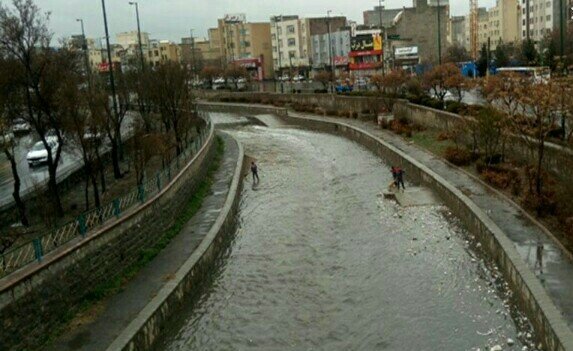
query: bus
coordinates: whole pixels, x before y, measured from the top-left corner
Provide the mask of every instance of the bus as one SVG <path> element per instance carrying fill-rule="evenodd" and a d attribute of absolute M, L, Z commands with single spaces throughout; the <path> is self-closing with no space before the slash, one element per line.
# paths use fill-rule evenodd
<path fill-rule="evenodd" d="M 505 72 L 509 72 L 514 73 L 520 76 L 531 78 L 532 81 L 537 84 L 542 83 L 547 83 L 551 77 L 551 72 L 549 67 L 500 67 L 502 68 L 497 68 L 496 73 L 497 74 Z"/>

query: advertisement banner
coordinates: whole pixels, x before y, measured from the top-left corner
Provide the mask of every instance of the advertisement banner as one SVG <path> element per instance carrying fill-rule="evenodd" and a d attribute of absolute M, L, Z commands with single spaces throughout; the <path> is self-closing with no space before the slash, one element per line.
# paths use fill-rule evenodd
<path fill-rule="evenodd" d="M 334 62 L 335 66 L 341 66 L 348 65 L 349 61 L 349 58 L 346 56 L 335 56 L 334 58 Z"/>
<path fill-rule="evenodd" d="M 238 23 L 245 22 L 246 20 L 246 14 L 242 13 L 238 13 L 240 14 L 226 14 L 224 18 L 224 22 L 227 23 Z"/>
<path fill-rule="evenodd" d="M 361 63 L 350 63 L 349 66 L 350 70 L 363 70 L 376 69 L 382 67 L 382 63 L 380 62 L 363 62 Z"/>
<path fill-rule="evenodd" d="M 374 50 L 382 50 L 383 46 L 383 41 L 381 35 L 377 34 L 373 36 L 374 46 Z"/>
<path fill-rule="evenodd" d="M 351 38 L 351 51 L 370 51 L 374 50 L 374 39 L 372 35 L 360 35 L 355 37 Z"/>

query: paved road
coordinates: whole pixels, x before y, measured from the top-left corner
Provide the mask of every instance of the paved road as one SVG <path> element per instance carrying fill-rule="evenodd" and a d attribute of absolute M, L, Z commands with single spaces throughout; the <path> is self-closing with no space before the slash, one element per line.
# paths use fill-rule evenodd
<path fill-rule="evenodd" d="M 26 159 L 27 153 L 39 138 L 31 132 L 30 134 L 18 138 L 18 144 L 15 151 L 18 171 L 21 181 L 21 196 L 22 196 L 38 187 L 44 187 L 49 177 L 47 166 L 41 166 L 32 168 L 28 166 Z M 0 207 L 13 203 L 13 199 L 12 195 L 13 189 L 13 179 L 9 162 L 3 152 L 0 156 Z M 58 178 L 60 182 L 82 166 L 80 150 L 75 150 L 70 146 L 65 145 L 63 150 L 61 162 L 58 167 Z M 122 135 L 125 136 L 131 131 L 131 124 L 136 115 L 135 113 L 128 113 L 122 125 Z"/>

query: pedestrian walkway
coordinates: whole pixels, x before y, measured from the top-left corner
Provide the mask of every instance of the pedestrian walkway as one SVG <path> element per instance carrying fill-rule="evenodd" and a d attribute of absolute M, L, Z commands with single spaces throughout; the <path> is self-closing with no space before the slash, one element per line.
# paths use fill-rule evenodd
<path fill-rule="evenodd" d="M 560 250 L 553 240 L 546 235 L 541 229 L 523 215 L 517 207 L 505 198 L 500 197 L 495 192 L 456 167 L 450 165 L 442 159 L 388 131 L 381 129 L 374 123 L 350 119 L 303 114 L 289 111 L 289 116 L 311 118 L 345 123 L 361 129 L 381 139 L 411 156 L 438 174 L 461 191 L 479 206 L 506 234 L 513 243 L 524 261 L 537 276 L 556 306 L 562 313 L 569 326 L 573 330 L 573 263 Z M 536 248 L 539 241 L 543 244 L 543 274 L 539 274 L 539 269 L 535 270 L 536 258 Z"/>
<path fill-rule="evenodd" d="M 221 134 L 225 144 L 225 151 L 219 168 L 213 177 L 213 182 L 210 193 L 204 200 L 200 210 L 184 227 L 180 234 L 174 238 L 168 246 L 149 264 L 141 270 L 133 280 L 128 283 L 122 291 L 105 301 L 101 310 L 93 319 L 65 333 L 47 349 L 56 351 L 77 350 L 94 351 L 105 350 L 151 300 L 191 255 L 212 227 L 225 203 L 236 167 L 239 151 L 237 141 L 225 134 Z"/>

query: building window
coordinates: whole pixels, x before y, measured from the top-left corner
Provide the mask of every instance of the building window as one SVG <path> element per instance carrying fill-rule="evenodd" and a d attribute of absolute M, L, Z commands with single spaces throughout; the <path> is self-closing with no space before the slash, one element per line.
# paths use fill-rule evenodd
<path fill-rule="evenodd" d="M 279 47 L 282 47 L 283 45 L 283 40 L 281 39 L 279 39 L 278 44 Z"/>
<path fill-rule="evenodd" d="M 289 38 L 288 40 L 288 44 L 289 48 L 291 46 L 295 46 L 296 44 L 296 39 L 292 38 Z"/>
<path fill-rule="evenodd" d="M 273 41 L 276 40 L 276 34 L 272 34 L 272 36 L 271 36 Z"/>
<path fill-rule="evenodd" d="M 280 35 L 282 34 L 282 27 L 278 27 L 277 30 L 278 28 L 277 32 L 279 36 Z"/>
<path fill-rule="evenodd" d="M 546 21 L 551 21 L 551 15 L 547 15 L 546 17 Z"/>
<path fill-rule="evenodd" d="M 287 27 L 287 33 L 291 34 L 295 33 L 295 27 L 294 25 L 290 25 L 288 26 Z"/>

